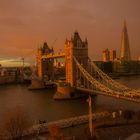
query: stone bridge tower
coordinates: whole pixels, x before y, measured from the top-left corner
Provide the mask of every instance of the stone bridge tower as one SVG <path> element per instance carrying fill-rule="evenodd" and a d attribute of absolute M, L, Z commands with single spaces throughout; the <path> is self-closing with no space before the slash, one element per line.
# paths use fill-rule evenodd
<path fill-rule="evenodd" d="M 85 69 L 87 68 L 88 60 L 88 43 L 86 38 L 85 41 L 82 41 L 78 32 L 75 32 L 72 38 L 70 39 L 72 40 L 68 40 L 66 39 L 65 45 L 65 49 L 66 57 L 65 55 L 66 69 L 66 82 L 72 87 L 76 86 L 76 70 L 77 72 L 76 68 L 73 58 L 74 55 L 75 57 Z"/>
<path fill-rule="evenodd" d="M 46 42 L 45 41 L 43 45 L 43 46 L 38 49 L 37 58 L 37 64 L 38 76 L 40 80 L 53 80 L 54 76 L 53 78 L 54 74 L 53 69 L 53 59 L 50 59 L 42 58 L 42 56 L 46 56 L 50 54 L 53 54 L 54 53 L 53 48 L 51 50 Z"/>

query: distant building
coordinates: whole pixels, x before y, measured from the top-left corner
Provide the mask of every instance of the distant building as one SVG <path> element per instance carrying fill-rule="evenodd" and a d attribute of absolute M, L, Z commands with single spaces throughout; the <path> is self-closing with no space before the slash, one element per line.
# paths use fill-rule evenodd
<path fill-rule="evenodd" d="M 116 50 L 110 50 L 109 53 L 109 59 L 110 61 L 114 61 L 116 58 Z"/>
<path fill-rule="evenodd" d="M 108 62 L 110 59 L 110 53 L 108 49 L 107 49 L 103 51 L 103 60 L 104 62 Z"/>
<path fill-rule="evenodd" d="M 103 51 L 103 60 L 104 62 L 113 61 L 116 59 L 116 51 L 115 50 L 111 50 L 107 49 Z"/>
<path fill-rule="evenodd" d="M 127 74 L 140 74 L 140 61 L 123 61 L 117 60 L 115 61 L 110 61 L 106 62 L 100 61 L 94 61 L 94 62 L 100 69 L 106 73 L 111 73 L 124 74 L 122 73 Z"/>
<path fill-rule="evenodd" d="M 61 68 L 65 66 L 64 62 L 59 61 L 58 59 L 54 59 L 54 67 L 59 68 Z"/>
<path fill-rule="evenodd" d="M 103 61 L 102 63 L 96 62 L 98 65 L 104 72 L 109 73 L 128 74 L 126 73 L 133 74 L 140 74 L 140 55 L 137 60 L 131 60 L 131 56 L 129 42 L 126 23 L 124 20 L 124 22 L 122 34 L 121 48 L 120 52 L 120 56 L 118 59 L 116 56 L 116 52 L 115 50 L 111 50 L 107 49 L 103 51 Z"/>
<path fill-rule="evenodd" d="M 126 22 L 124 21 L 123 29 L 122 34 L 121 48 L 120 53 L 120 60 L 125 61 L 130 61 L 131 59 L 131 55 L 130 51 L 129 40 L 127 30 Z"/>

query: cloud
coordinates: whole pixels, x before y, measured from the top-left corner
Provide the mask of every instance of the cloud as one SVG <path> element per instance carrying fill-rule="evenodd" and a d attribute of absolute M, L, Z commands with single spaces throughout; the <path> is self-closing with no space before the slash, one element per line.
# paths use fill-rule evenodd
<path fill-rule="evenodd" d="M 23 26 L 24 25 L 23 21 L 18 18 L 6 17 L 0 17 L 0 25 L 3 26 L 7 27 L 8 26 L 12 27 L 14 26 L 18 27 L 16 26 Z"/>
<path fill-rule="evenodd" d="M 47 41 L 50 46 L 57 37 L 58 39 L 54 47 L 58 50 L 61 48 L 63 49 L 66 36 L 70 36 L 77 29 L 81 34 L 82 38 L 87 37 L 89 42 L 89 52 L 92 57 L 97 59 L 102 56 L 102 50 L 105 48 L 119 48 L 121 37 L 121 24 L 125 16 L 128 23 L 128 29 L 130 37 L 130 41 L 133 48 L 132 49 L 134 56 L 139 55 L 138 52 L 140 52 L 139 47 L 140 42 L 139 40 L 140 32 L 140 28 L 139 26 L 140 20 L 139 16 L 140 10 L 139 8 L 140 2 L 139 0 L 104 0 L 0 0 L 0 29 L 1 33 L 0 42 L 0 56 L 24 56 L 30 58 L 27 54 L 31 52 L 35 53 L 37 48 L 39 44 L 43 44 L 43 41 Z M 133 50 L 134 47 L 136 51 Z M 131 38 L 133 39 L 131 42 Z"/>

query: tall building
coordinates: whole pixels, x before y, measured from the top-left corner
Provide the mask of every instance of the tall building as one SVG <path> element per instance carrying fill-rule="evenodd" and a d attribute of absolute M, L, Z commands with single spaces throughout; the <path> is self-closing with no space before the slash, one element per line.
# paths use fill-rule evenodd
<path fill-rule="evenodd" d="M 110 60 L 110 53 L 108 49 L 107 49 L 103 51 L 103 61 L 106 62 Z"/>
<path fill-rule="evenodd" d="M 121 47 L 120 54 L 120 60 L 126 61 L 130 61 L 131 59 L 130 49 L 129 45 L 129 41 L 127 29 L 126 23 L 124 20 L 124 23 L 122 33 Z"/>
<path fill-rule="evenodd" d="M 116 58 L 116 50 L 110 50 L 109 53 L 109 59 L 110 61 L 114 61 Z"/>

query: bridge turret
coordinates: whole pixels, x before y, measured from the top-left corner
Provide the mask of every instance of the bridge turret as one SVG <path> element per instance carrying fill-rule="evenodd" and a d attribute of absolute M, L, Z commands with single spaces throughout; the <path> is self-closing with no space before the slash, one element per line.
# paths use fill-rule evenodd
<path fill-rule="evenodd" d="M 42 49 L 42 54 L 45 55 L 52 53 L 52 49 L 50 49 L 47 43 L 48 42 L 44 42 Z"/>
<path fill-rule="evenodd" d="M 85 44 L 88 44 L 88 41 L 86 37 L 85 40 Z"/>
<path fill-rule="evenodd" d="M 52 46 L 51 53 L 54 53 L 54 50 Z"/>

